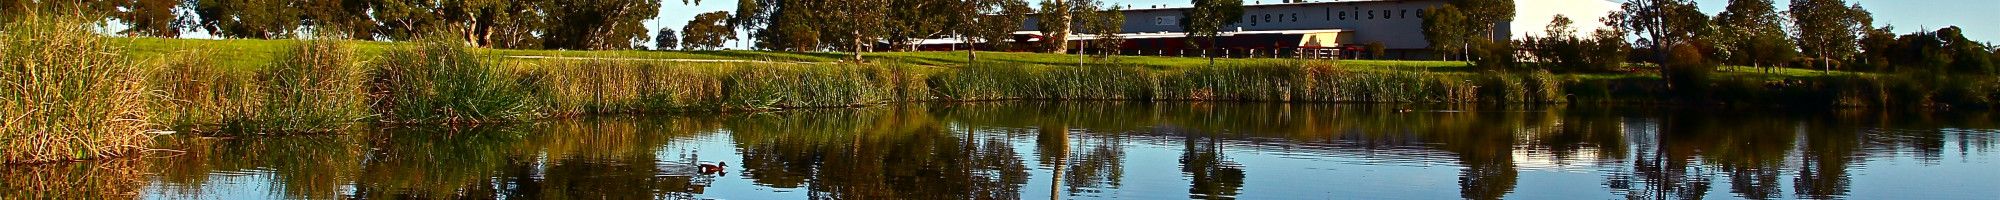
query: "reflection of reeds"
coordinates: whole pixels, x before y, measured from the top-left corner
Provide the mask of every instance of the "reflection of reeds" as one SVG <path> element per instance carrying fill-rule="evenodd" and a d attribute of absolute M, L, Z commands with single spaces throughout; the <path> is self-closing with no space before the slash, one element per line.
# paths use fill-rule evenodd
<path fill-rule="evenodd" d="M 341 185 L 352 184 L 360 172 L 366 150 L 363 135 L 303 135 L 301 136 L 222 139 L 190 137 L 175 137 L 162 140 L 161 147 L 166 148 L 180 149 L 186 152 L 170 157 L 150 158 L 150 171 L 155 173 L 154 178 L 168 186 L 178 186 L 163 188 L 162 193 L 195 196 L 203 195 L 200 187 L 213 184 L 213 172 L 269 171 L 277 189 L 286 197 L 293 198 L 316 199 L 338 198 L 341 193 Z"/>
<path fill-rule="evenodd" d="M 0 167 L 0 189 L 0 195 L 9 198 L 32 199 L 136 199 L 145 180 L 145 175 L 142 170 L 149 162 L 135 159 L 105 159 L 98 161 L 22 166 L 10 166 Z"/>
<path fill-rule="evenodd" d="M 55 18 L 30 16 L 8 25 L 0 39 L 0 86 L 0 117 L 0 149 L 0 163 L 34 163 L 119 156 L 134 153 L 148 144 L 144 89 L 141 74 L 142 69 L 122 56 L 123 50 L 112 46 L 106 39 L 91 32 L 82 17 Z"/>

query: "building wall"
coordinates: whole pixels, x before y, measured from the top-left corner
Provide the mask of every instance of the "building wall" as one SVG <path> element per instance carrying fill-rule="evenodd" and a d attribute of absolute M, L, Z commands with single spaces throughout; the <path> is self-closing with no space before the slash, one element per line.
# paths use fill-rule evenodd
<path fill-rule="evenodd" d="M 1349 0 L 1351 1 L 1281 4 L 1246 5 L 1244 21 L 1231 25 L 1227 30 L 1261 31 L 1284 30 L 1339 29 L 1352 31 L 1352 42 L 1363 44 L 1373 42 L 1382 42 L 1390 49 L 1405 50 L 1426 49 L 1428 44 L 1421 31 L 1423 9 L 1444 5 L 1447 0 Z M 1145 32 L 1183 32 L 1177 22 L 1186 8 L 1138 8 L 1125 10 L 1124 32 L 1130 33 Z M 1507 22 L 1496 27 L 1497 38 L 1510 38 Z M 1029 19 L 1022 30 L 1031 31 L 1037 30 L 1035 20 Z"/>

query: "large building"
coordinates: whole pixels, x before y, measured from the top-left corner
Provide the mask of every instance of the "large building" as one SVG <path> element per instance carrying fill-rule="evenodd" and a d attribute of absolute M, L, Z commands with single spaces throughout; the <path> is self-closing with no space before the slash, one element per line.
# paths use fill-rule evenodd
<path fill-rule="evenodd" d="M 1361 50 L 1364 45 L 1378 42 L 1387 48 L 1385 55 L 1367 55 L 1376 57 L 1416 59 L 1435 58 L 1427 49 L 1428 43 L 1422 33 L 1421 24 L 1425 9 L 1443 5 L 1447 0 L 1340 0 L 1324 2 L 1287 2 L 1268 4 L 1245 5 L 1245 14 L 1241 21 L 1230 25 L 1217 41 L 1217 47 L 1225 49 L 1234 57 L 1325 55 L 1320 52 L 1333 52 L 1350 57 L 1366 53 Z M 1164 8 L 1153 6 L 1139 6 L 1122 11 L 1125 18 L 1122 37 L 1127 39 L 1119 53 L 1130 55 L 1179 55 L 1188 50 L 1186 34 L 1179 25 L 1182 13 L 1190 8 Z M 1018 43 L 1040 43 L 1041 33 L 1036 31 L 1038 24 L 1031 18 L 1018 33 Z M 1503 40 L 1510 37 L 1507 22 L 1495 25 L 1495 38 Z M 1071 36 L 1071 42 L 1096 39 L 1086 35 Z M 1071 45 L 1071 51 L 1082 50 L 1082 45 Z"/>

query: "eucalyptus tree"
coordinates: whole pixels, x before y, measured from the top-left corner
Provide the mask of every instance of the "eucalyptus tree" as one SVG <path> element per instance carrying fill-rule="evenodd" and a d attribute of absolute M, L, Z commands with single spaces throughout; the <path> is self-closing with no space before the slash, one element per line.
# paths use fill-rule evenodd
<path fill-rule="evenodd" d="M 1094 39 L 1085 44 L 1089 48 L 1099 49 L 1098 57 L 1107 57 L 1117 54 L 1124 39 L 1118 34 L 1123 32 L 1125 18 L 1122 12 L 1123 7 L 1115 5 L 1104 5 L 1104 1 L 1090 0 L 1076 0 L 1080 7 L 1076 17 L 1081 21 L 1079 29 L 1081 33 L 1093 34 Z"/>
<path fill-rule="evenodd" d="M 661 28 L 656 36 L 655 43 L 655 50 L 664 51 L 679 49 L 680 41 L 675 31 L 671 28 Z"/>
<path fill-rule="evenodd" d="M 1438 52 L 1441 60 L 1449 58 L 1451 53 L 1465 51 L 1471 37 L 1476 34 L 1464 13 L 1455 5 L 1448 4 L 1427 9 L 1420 26 L 1431 50 Z"/>
<path fill-rule="evenodd" d="M 889 29 L 884 26 L 890 25 L 889 14 L 889 0 L 846 0 L 838 3 L 829 3 L 833 9 L 823 11 L 832 11 L 833 16 L 841 16 L 824 18 L 831 23 L 823 27 L 822 37 L 846 39 L 845 45 L 833 49 L 846 49 L 851 52 L 851 61 L 863 61 L 863 52 L 870 51 Z"/>
<path fill-rule="evenodd" d="M 114 9 L 111 17 L 120 21 L 127 25 L 126 29 L 118 32 L 122 34 L 137 36 L 170 37 L 178 37 L 184 29 L 191 25 L 190 21 L 183 20 L 175 9 L 183 7 L 184 0 L 111 0 L 102 2 L 113 4 Z"/>
<path fill-rule="evenodd" d="M 645 27 L 644 22 L 653 18 L 659 13 L 662 3 L 658 0 L 570 0 L 572 1 L 554 2 L 545 8 L 547 26 L 543 30 L 542 37 L 545 48 L 556 49 L 601 50 L 630 49 L 649 39 L 651 31 Z M 699 1 L 683 1 L 683 3 L 699 3 Z"/>
<path fill-rule="evenodd" d="M 1784 63 L 1796 57 L 1798 53 L 1793 42 L 1784 30 L 1785 19 L 1777 11 L 1772 0 L 1730 0 L 1728 7 L 1714 19 L 1722 40 L 1718 41 L 1731 56 L 1729 60 L 1738 64 L 1746 64 L 1761 68 Z"/>
<path fill-rule="evenodd" d="M 1073 26 L 1077 20 L 1075 18 L 1075 13 L 1080 11 L 1076 0 L 1045 0 L 1040 3 L 1040 8 L 1036 14 L 1037 24 L 1038 31 L 1044 35 L 1043 43 L 1047 44 L 1042 51 L 1048 53 L 1053 53 L 1060 54 L 1065 53 L 1068 48 L 1068 40 L 1074 31 Z"/>
<path fill-rule="evenodd" d="M 945 34 L 953 19 L 953 1 L 925 0 L 887 0 L 899 8 L 888 10 L 887 17 L 884 22 L 885 33 L 882 37 L 893 49 L 904 50 L 911 50 L 919 40 L 930 38 L 934 36 Z"/>
<path fill-rule="evenodd" d="M 1793 0 L 1789 9 L 1799 48 L 1805 55 L 1810 55 L 1818 61 L 1814 62 L 1820 64 L 1823 72 L 1831 70 L 1832 62 L 1842 59 L 1856 53 L 1858 42 L 1857 34 L 1871 25 L 1872 17 L 1857 4 L 1851 7 L 1845 6 L 1845 0 Z"/>
<path fill-rule="evenodd" d="M 1498 33 L 1495 28 L 1502 22 L 1511 21 L 1517 13 L 1515 4 L 1513 0 L 1454 0 L 1449 3 L 1458 7 L 1463 13 L 1466 18 L 1466 22 L 1472 24 L 1471 26 L 1475 28 L 1473 33 L 1484 35 L 1484 39 L 1490 40 L 1498 38 Z"/>
<path fill-rule="evenodd" d="M 771 5 L 776 5 L 775 0 L 738 0 L 737 6 L 734 13 L 729 21 L 730 26 L 744 33 L 749 33 L 753 30 L 765 26 L 769 21 Z M 739 44 L 753 38 L 739 39 Z M 740 45 L 748 47 L 753 45 Z"/>
<path fill-rule="evenodd" d="M 1670 59 L 1667 52 L 1674 52 L 1673 48 L 1684 46 L 1696 46 L 1684 44 L 1696 39 L 1700 33 L 1708 31 L 1710 27 L 1706 14 L 1700 12 L 1696 4 L 1690 0 L 1629 0 L 1621 5 L 1622 11 L 1617 13 L 1622 15 L 1622 20 L 1618 20 L 1624 28 L 1641 37 L 1640 41 L 1648 47 L 1652 48 L 1654 53 L 1652 60 L 1660 65 L 1659 70 L 1663 77 L 1671 78 L 1669 66 L 1664 64 Z"/>
<path fill-rule="evenodd" d="M 700 14 L 690 21 L 682 28 L 683 36 L 680 41 L 685 48 L 690 49 L 712 50 L 722 46 L 735 35 L 735 31 L 726 21 L 732 18 L 729 13 L 721 11 Z M 666 29 L 662 29 L 663 36 L 672 33 Z"/>
<path fill-rule="evenodd" d="M 303 1 L 303 19 L 302 26 L 310 29 L 316 37 L 333 37 L 353 39 L 375 39 L 376 24 L 368 15 L 373 1 L 361 0 L 327 0 L 325 1 Z"/>
<path fill-rule="evenodd" d="M 1007 48 L 1011 44 L 1007 41 L 1023 22 L 1028 14 L 1032 11 L 1028 3 L 1023 0 L 955 0 L 952 9 L 956 14 L 952 15 L 953 30 L 967 47 L 968 64 L 977 60 L 977 45 L 985 42 L 990 48 L 1003 49 Z"/>
<path fill-rule="evenodd" d="M 1179 24 L 1190 38 L 1201 37 L 1209 42 L 1205 45 L 1198 45 L 1204 49 L 1203 56 L 1208 58 L 1210 67 L 1214 67 L 1214 58 L 1212 54 L 1217 38 L 1229 24 L 1240 21 L 1244 14 L 1243 2 L 1239 0 L 1192 0 L 1193 7 L 1183 12 Z M 1191 44 L 1194 40 L 1189 40 Z"/>
<path fill-rule="evenodd" d="M 278 0 L 193 0 L 193 11 L 199 16 L 196 26 L 200 29 L 215 35 L 230 38 L 246 38 L 265 39 L 288 38 L 292 37 L 295 30 L 301 26 L 302 9 L 266 9 L 270 8 L 287 8 L 299 6 L 298 2 Z"/>

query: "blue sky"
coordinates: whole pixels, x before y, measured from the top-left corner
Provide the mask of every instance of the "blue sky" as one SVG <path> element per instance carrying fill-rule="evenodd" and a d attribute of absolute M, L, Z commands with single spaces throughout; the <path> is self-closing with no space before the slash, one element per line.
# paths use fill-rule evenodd
<path fill-rule="evenodd" d="M 1920 28 L 1930 30 L 1953 25 L 1962 27 L 1971 39 L 1981 41 L 2000 42 L 2000 1 L 1992 0 L 1849 0 L 1850 3 L 1859 3 L 1874 14 L 1877 26 L 1894 25 L 1898 34 L 1916 31 Z M 1518 32 L 1539 32 L 1554 14 L 1563 14 L 1579 21 L 1578 25 L 1593 25 L 1597 23 L 1581 23 L 1595 20 L 1606 12 L 1615 9 L 1619 0 L 1516 0 L 1518 12 L 1514 30 Z M 718 11 L 733 11 L 736 2 L 732 0 L 706 0 L 698 5 L 683 5 L 676 1 L 667 1 L 659 17 L 647 23 L 650 29 L 656 30 L 662 27 L 671 27 L 678 30 L 699 13 Z M 1166 5 L 1176 7 L 1187 7 L 1189 0 L 1105 0 L 1121 5 L 1130 5 L 1142 7 L 1149 5 Z M 1722 11 L 1729 0 L 1694 0 L 1707 12 L 1713 14 Z M 1775 0 L 1783 11 L 1791 0 Z M 1246 3 L 1262 2 L 1275 3 L 1282 0 L 1246 0 Z M 738 48 L 736 42 L 730 42 L 729 48 Z"/>

